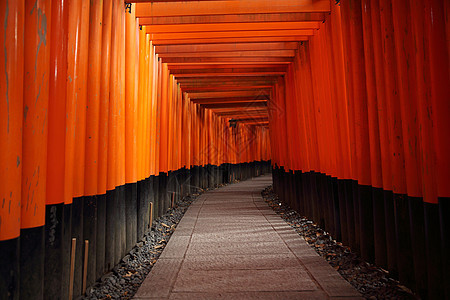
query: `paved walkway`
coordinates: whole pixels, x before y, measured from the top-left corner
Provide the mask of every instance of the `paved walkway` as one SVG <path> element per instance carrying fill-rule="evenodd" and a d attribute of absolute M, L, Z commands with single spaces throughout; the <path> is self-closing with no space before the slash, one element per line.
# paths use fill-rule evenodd
<path fill-rule="evenodd" d="M 135 299 L 331 299 L 339 298 L 360 299 L 360 294 L 347 282 L 322 258 L 289 226 L 269 208 L 260 195 L 261 190 L 271 183 L 271 176 L 264 176 L 214 190 L 201 195 L 190 207 L 179 224 L 159 259 L 135 296 Z"/>

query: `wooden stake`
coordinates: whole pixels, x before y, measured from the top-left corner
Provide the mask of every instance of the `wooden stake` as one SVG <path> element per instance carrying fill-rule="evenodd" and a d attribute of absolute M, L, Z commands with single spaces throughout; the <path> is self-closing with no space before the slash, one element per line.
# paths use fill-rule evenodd
<path fill-rule="evenodd" d="M 75 257 L 76 247 L 76 238 L 72 238 L 71 257 L 70 269 L 69 286 L 69 300 L 72 300 L 73 296 L 73 292 L 74 274 Z"/>
<path fill-rule="evenodd" d="M 89 241 L 87 240 L 85 240 L 85 244 L 84 259 L 83 273 L 82 290 L 82 294 L 85 294 L 86 290 L 87 269 L 88 265 L 88 257 Z"/>
<path fill-rule="evenodd" d="M 149 211 L 150 209 L 149 218 L 149 226 L 147 227 L 151 228 L 152 227 L 153 219 L 153 202 L 150 202 L 150 204 Z"/>

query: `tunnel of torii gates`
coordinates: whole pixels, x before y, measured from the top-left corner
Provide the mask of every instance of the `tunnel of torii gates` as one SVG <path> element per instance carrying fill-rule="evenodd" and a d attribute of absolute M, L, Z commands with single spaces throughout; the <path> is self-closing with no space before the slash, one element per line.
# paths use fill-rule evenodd
<path fill-rule="evenodd" d="M 292 207 L 315 222 L 368 261 L 386 269 L 424 298 L 450 299 L 450 82 L 449 78 L 450 0 L 341 0 L 286 0 L 144 1 L 130 5 L 122 0 L 0 0 L 0 275 L 0 299 L 56 299 L 79 295 L 119 261 L 148 230 L 150 219 L 162 215 L 180 196 L 220 184 L 272 172 L 275 192 Z M 75 256 L 73 276 L 69 265 Z"/>

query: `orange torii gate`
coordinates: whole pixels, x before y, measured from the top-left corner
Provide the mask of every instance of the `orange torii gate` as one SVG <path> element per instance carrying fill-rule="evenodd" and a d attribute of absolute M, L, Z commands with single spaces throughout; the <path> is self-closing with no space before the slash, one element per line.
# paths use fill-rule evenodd
<path fill-rule="evenodd" d="M 367 260 L 385 268 L 423 297 L 436 298 L 450 297 L 449 223 L 450 173 L 450 74 L 449 1 L 327 0 L 212 0 L 190 1 L 154 0 L 131 1 L 115 0 L 92 1 L 84 0 L 18 0 L 1 2 L 0 55 L 0 123 L 0 260 L 1 268 L 0 296 L 44 298 L 66 298 L 81 295 L 84 288 L 109 271 L 148 229 L 150 216 L 159 217 L 170 206 L 169 191 L 181 197 L 197 187 L 203 188 L 267 172 L 269 160 L 273 170 L 275 191 L 291 206 L 312 219 Z M 89 263 L 83 285 L 83 240 L 89 240 Z M 71 238 L 76 238 L 73 275 L 69 275 Z"/>

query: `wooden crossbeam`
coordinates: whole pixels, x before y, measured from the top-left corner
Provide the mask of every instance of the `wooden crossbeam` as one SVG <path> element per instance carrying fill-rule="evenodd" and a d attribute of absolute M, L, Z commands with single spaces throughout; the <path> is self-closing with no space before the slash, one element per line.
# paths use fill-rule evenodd
<path fill-rule="evenodd" d="M 294 1 L 290 0 L 242 0 L 238 1 L 228 0 L 222 1 L 195 1 L 197 2 L 188 1 L 173 3 L 170 1 L 146 3 L 136 3 L 136 17 L 151 17 L 174 16 L 188 16 L 213 15 L 258 14 L 283 13 L 325 13 L 330 12 L 331 6 L 330 0 L 298 0 Z"/>
<path fill-rule="evenodd" d="M 211 52 L 198 52 L 176 53 L 166 53 L 158 54 L 160 58 L 173 57 L 295 57 L 295 50 L 261 50 L 259 51 L 233 51 Z"/>
<path fill-rule="evenodd" d="M 262 72 L 255 72 L 239 73 L 231 72 L 229 73 L 222 73 L 216 74 L 225 77 L 231 77 L 240 76 L 244 77 L 261 76 L 285 75 L 285 72 L 268 72 L 270 73 Z M 211 74 L 205 73 L 193 73 L 189 74 L 179 74 L 175 77 L 178 81 L 180 78 L 194 78 L 207 77 L 211 76 Z"/>
<path fill-rule="evenodd" d="M 148 16 L 139 16 L 139 22 L 141 25 L 174 24 L 187 24 L 230 23 L 248 23 L 261 22 L 259 23 L 268 22 L 290 22 L 313 21 L 324 21 L 326 13 L 314 12 L 316 13 L 282 13 L 260 14 L 256 13 L 244 14 L 218 15 L 202 15 L 180 16 L 160 16 L 156 17 Z"/>
<path fill-rule="evenodd" d="M 163 33 L 175 33 L 198 32 L 216 32 L 239 31 L 263 31 L 272 30 L 276 31 L 283 30 L 317 29 L 318 29 L 320 22 L 314 21 L 306 21 L 302 22 L 266 22 L 262 23 L 258 22 L 248 23 L 230 23 L 192 24 L 179 24 L 157 25 L 146 25 L 146 32 L 154 34 Z"/>
<path fill-rule="evenodd" d="M 255 102 L 260 101 L 267 101 L 269 97 L 265 96 L 261 96 L 257 97 L 253 96 L 246 96 L 248 97 L 242 96 L 237 96 L 239 97 L 234 97 L 214 98 L 207 98 L 195 99 L 191 99 L 192 102 L 200 104 L 216 103 L 233 102 L 246 102 L 251 101 Z"/>
<path fill-rule="evenodd" d="M 162 58 L 162 63 L 168 63 L 168 65 L 175 64 L 181 64 L 186 63 L 190 64 L 194 63 L 199 64 L 214 64 L 218 63 L 225 64 L 233 64 L 242 63 L 246 64 L 254 62 L 270 63 L 283 64 L 288 64 L 293 61 L 293 57 L 251 57 L 246 57 L 173 57 L 167 58 L 169 57 Z"/>
<path fill-rule="evenodd" d="M 198 38 L 176 39 L 152 40 L 153 44 L 157 46 L 160 45 L 172 45 L 195 44 L 203 44 L 207 43 L 212 44 L 242 43 L 259 42 L 276 42 L 299 41 L 308 41 L 309 36 L 303 35 L 296 35 L 298 36 L 290 35 L 285 36 L 268 36 L 246 37 L 232 37 L 224 38 L 226 37 L 218 38 Z"/>
<path fill-rule="evenodd" d="M 170 53 L 209 52 L 237 51 L 273 50 L 296 50 L 298 47 L 298 42 L 265 42 L 261 43 L 239 43 L 217 44 L 207 44 L 185 45 L 175 45 L 155 46 L 155 52 L 160 55 L 166 53 Z"/>
<path fill-rule="evenodd" d="M 269 85 L 238 85 L 240 86 L 228 85 L 216 86 L 206 85 L 208 86 L 196 87 L 183 87 L 182 90 L 189 93 L 192 92 L 216 91 L 226 90 L 227 91 L 237 91 L 252 90 L 269 89 L 273 86 Z"/>
<path fill-rule="evenodd" d="M 257 91 L 230 91 L 210 92 L 190 93 L 189 96 L 192 99 L 218 98 L 235 97 L 242 97 L 246 96 L 251 97 L 266 97 L 269 95 L 268 91 L 264 90 L 259 90 Z"/>
<path fill-rule="evenodd" d="M 282 73 L 286 71 L 285 67 L 260 68 L 259 68 L 223 68 L 193 69 L 179 69 L 171 70 L 171 74 L 175 76 L 179 76 L 195 74 L 201 74 L 205 75 L 210 74 L 224 74 L 229 73 L 234 74 L 257 73 L 261 72 L 262 73 L 274 73 L 272 72 Z"/>
<path fill-rule="evenodd" d="M 215 75 L 214 77 L 204 78 L 206 77 L 198 78 L 178 78 L 177 81 L 182 84 L 185 83 L 189 83 L 196 82 L 194 83 L 207 82 L 224 82 L 222 83 L 229 82 L 241 82 L 248 81 L 246 82 L 252 81 L 256 82 L 257 81 L 275 81 L 277 76 L 258 75 L 250 76 L 243 78 L 239 76 L 229 76 Z"/>
<path fill-rule="evenodd" d="M 192 32 L 170 33 L 147 33 L 152 41 L 156 46 L 160 41 L 169 40 L 173 40 L 178 41 L 198 39 L 199 40 L 231 38 L 233 39 L 238 38 L 273 37 L 295 36 L 296 37 L 307 36 L 305 37 L 314 35 L 314 30 L 310 29 L 301 29 L 297 30 L 255 30 L 249 31 L 245 30 L 239 31 L 228 31 L 206 32 Z"/>
<path fill-rule="evenodd" d="M 204 108 L 213 109 L 233 108 L 256 108 L 267 107 L 267 102 L 265 101 L 256 102 L 251 101 L 251 102 L 231 103 L 223 103 L 205 104 L 201 104 Z"/>

